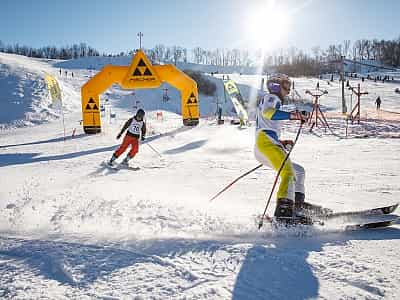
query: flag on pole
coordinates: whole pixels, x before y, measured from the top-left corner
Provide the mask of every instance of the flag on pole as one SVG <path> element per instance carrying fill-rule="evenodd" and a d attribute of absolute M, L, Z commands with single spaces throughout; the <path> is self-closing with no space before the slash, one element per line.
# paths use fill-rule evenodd
<path fill-rule="evenodd" d="M 61 102 L 62 104 L 62 97 L 61 90 L 59 86 L 58 82 L 55 77 L 49 74 L 46 74 L 45 76 L 45 80 L 48 86 L 48 87 L 53 103 L 57 102 Z"/>
<path fill-rule="evenodd" d="M 229 95 L 233 105 L 238 117 L 245 123 L 243 124 L 247 124 L 249 119 L 248 114 L 245 108 L 245 104 L 242 96 L 237 86 L 234 81 L 230 80 L 229 80 L 225 82 L 224 83 L 225 89 Z"/>
<path fill-rule="evenodd" d="M 49 74 L 45 74 L 45 80 L 48 86 L 49 92 L 54 106 L 58 106 L 59 105 L 61 111 L 63 124 L 64 136 L 64 140 L 66 139 L 64 113 L 63 114 L 62 99 L 62 95 L 60 87 L 55 77 Z"/>

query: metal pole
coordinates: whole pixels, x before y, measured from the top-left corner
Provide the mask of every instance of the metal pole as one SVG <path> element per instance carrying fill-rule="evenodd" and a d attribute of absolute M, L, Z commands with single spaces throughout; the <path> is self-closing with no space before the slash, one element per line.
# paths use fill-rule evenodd
<path fill-rule="evenodd" d="M 316 96 L 315 101 L 315 126 L 318 127 L 318 112 L 319 108 L 318 110 L 319 106 L 318 101 L 318 96 Z"/>
<path fill-rule="evenodd" d="M 144 143 L 149 146 L 153 151 L 161 157 L 163 156 L 152 146 L 151 146 L 149 142 Z"/>
<path fill-rule="evenodd" d="M 344 86 L 344 60 L 345 56 L 341 56 L 341 71 L 342 89 L 342 112 L 344 115 L 347 111 L 346 102 L 345 103 Z"/>
<path fill-rule="evenodd" d="M 264 165 L 260 164 L 259 165 L 252 169 L 241 175 L 231 182 L 224 188 L 209 200 L 209 202 L 213 201 L 215 199 L 230 187 L 240 179 L 244 177 L 258 169 Z"/>
<path fill-rule="evenodd" d="M 360 117 L 361 119 L 360 110 L 360 97 L 361 95 L 360 84 L 358 84 L 358 95 L 357 93 L 358 99 L 358 124 L 360 124 Z"/>
<path fill-rule="evenodd" d="M 136 35 L 139 37 L 140 46 L 139 49 L 143 48 L 142 47 L 141 44 L 142 36 L 143 38 L 143 34 L 144 33 L 140 32 Z"/>
<path fill-rule="evenodd" d="M 61 104 L 62 119 L 63 127 L 64 141 L 66 140 L 66 136 L 65 121 L 64 114 L 62 106 L 62 102 Z"/>

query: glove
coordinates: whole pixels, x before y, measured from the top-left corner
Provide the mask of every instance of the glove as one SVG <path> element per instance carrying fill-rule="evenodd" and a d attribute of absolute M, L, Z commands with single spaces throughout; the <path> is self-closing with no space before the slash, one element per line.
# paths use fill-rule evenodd
<path fill-rule="evenodd" d="M 289 150 L 293 147 L 294 143 L 292 140 L 280 140 L 280 142 L 284 147 L 286 150 L 291 151 Z"/>
<path fill-rule="evenodd" d="M 118 134 L 116 138 L 117 140 L 120 139 L 121 135 L 122 134 Z"/>
<path fill-rule="evenodd" d="M 304 119 L 308 120 L 310 115 L 308 111 L 300 111 L 300 113 L 302 117 L 302 119 Z"/>
<path fill-rule="evenodd" d="M 144 141 L 145 140 L 145 136 L 142 136 L 141 139 L 141 141 Z"/>
<path fill-rule="evenodd" d="M 299 120 L 303 123 L 307 122 L 307 121 L 309 117 L 309 113 L 306 111 L 294 111 L 290 113 L 290 119 L 293 120 Z"/>

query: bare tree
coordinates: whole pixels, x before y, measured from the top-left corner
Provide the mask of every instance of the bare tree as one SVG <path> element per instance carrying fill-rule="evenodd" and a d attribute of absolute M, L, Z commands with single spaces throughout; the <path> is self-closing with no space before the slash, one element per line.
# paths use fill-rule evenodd
<path fill-rule="evenodd" d="M 331 60 L 335 59 L 337 56 L 337 54 L 336 45 L 330 45 L 328 48 L 328 54 L 329 58 L 327 59 Z"/>
<path fill-rule="evenodd" d="M 182 56 L 182 48 L 178 46 L 173 46 L 172 49 L 173 61 L 175 65 L 179 61 Z"/>
<path fill-rule="evenodd" d="M 170 47 L 166 47 L 165 54 L 165 58 L 163 58 L 167 61 L 170 61 L 172 56 L 172 51 Z"/>
<path fill-rule="evenodd" d="M 367 59 L 369 60 L 370 58 L 371 51 L 371 47 L 372 43 L 368 40 L 363 40 L 364 47 L 364 51 Z"/>
<path fill-rule="evenodd" d="M 165 51 L 165 46 L 161 44 L 157 44 L 154 48 L 155 57 L 156 61 L 161 62 L 163 60 Z"/>
<path fill-rule="evenodd" d="M 202 60 L 202 57 L 203 49 L 199 47 L 195 47 L 192 51 L 194 56 L 195 62 L 196 64 L 200 64 Z"/>
<path fill-rule="evenodd" d="M 349 53 L 351 42 L 350 40 L 344 40 L 343 43 L 343 54 L 344 56 L 348 56 L 349 54 Z"/>

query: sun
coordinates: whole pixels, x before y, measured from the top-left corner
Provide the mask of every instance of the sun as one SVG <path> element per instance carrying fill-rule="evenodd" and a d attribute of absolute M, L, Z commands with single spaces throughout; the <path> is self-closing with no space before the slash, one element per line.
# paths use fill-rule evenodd
<path fill-rule="evenodd" d="M 245 34 L 250 45 L 253 48 L 257 49 L 270 50 L 278 46 L 285 38 L 285 36 L 288 30 L 289 22 L 288 23 L 289 15 L 284 13 L 283 7 L 278 7 L 275 3 L 275 1 L 270 1 L 259 6 L 255 7 L 249 11 L 245 19 Z"/>

